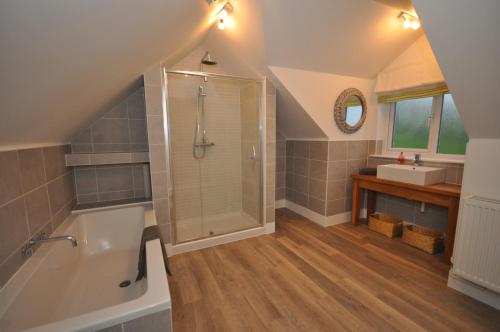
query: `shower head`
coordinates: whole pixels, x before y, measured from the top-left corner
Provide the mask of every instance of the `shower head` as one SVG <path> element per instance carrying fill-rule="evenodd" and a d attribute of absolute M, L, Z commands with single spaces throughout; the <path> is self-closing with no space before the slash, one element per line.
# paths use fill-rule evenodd
<path fill-rule="evenodd" d="M 216 65 L 217 63 L 217 61 L 212 57 L 208 51 L 207 51 L 201 60 L 201 64 L 208 65 Z"/>

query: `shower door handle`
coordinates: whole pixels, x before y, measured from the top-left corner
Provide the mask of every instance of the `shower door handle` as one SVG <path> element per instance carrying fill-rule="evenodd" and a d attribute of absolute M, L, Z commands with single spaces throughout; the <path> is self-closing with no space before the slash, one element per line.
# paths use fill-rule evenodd
<path fill-rule="evenodd" d="M 252 145 L 252 152 L 250 158 L 251 160 L 255 160 L 256 158 L 256 152 L 255 145 Z"/>

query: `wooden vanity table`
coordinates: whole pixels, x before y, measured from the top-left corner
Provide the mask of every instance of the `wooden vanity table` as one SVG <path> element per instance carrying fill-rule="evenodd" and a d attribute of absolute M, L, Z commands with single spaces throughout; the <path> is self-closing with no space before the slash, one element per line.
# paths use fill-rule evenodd
<path fill-rule="evenodd" d="M 448 209 L 448 214 L 447 233 L 445 239 L 444 259 L 447 263 L 451 263 L 450 259 L 452 255 L 459 205 L 461 186 L 457 185 L 443 183 L 425 186 L 380 179 L 372 175 L 352 175 L 353 182 L 352 195 L 352 223 L 357 226 L 359 219 L 361 189 L 367 189 L 367 214 L 375 213 L 376 195 L 377 192 L 383 193 L 411 200 L 415 200 L 445 207 Z"/>

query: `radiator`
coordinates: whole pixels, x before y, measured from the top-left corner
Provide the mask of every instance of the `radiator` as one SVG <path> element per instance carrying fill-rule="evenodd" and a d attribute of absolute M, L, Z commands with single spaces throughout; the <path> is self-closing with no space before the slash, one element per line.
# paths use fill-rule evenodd
<path fill-rule="evenodd" d="M 453 255 L 453 266 L 452 271 L 454 274 L 493 291 L 500 293 L 500 201 L 485 198 L 476 196 L 471 196 L 462 199 L 460 215 L 458 222 Z"/>

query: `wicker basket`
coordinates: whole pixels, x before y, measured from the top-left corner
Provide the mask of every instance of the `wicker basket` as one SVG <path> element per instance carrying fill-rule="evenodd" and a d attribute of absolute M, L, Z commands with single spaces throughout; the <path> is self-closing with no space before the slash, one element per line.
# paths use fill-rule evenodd
<path fill-rule="evenodd" d="M 419 226 L 413 225 L 405 225 L 403 228 L 403 234 L 402 241 L 412 246 L 431 254 L 435 254 L 441 252 L 444 248 L 444 238 L 443 233 L 434 230 Z"/>
<path fill-rule="evenodd" d="M 402 227 L 402 220 L 387 214 L 379 213 L 374 213 L 369 216 L 368 224 L 368 228 L 373 231 L 377 232 L 391 238 L 401 235 Z"/>

